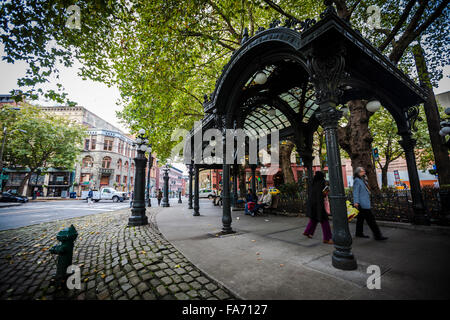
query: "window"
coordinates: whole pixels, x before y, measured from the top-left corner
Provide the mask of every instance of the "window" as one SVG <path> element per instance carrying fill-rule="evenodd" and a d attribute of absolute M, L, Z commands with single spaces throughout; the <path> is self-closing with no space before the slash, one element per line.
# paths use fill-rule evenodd
<path fill-rule="evenodd" d="M 93 158 L 91 156 L 87 156 L 82 159 L 82 168 L 89 168 L 93 166 Z"/>
<path fill-rule="evenodd" d="M 95 135 L 91 136 L 91 150 L 96 150 L 97 137 L 98 136 Z"/>
<path fill-rule="evenodd" d="M 124 142 L 121 140 L 119 140 L 118 148 L 118 152 L 119 154 L 123 154 L 124 152 Z"/>
<path fill-rule="evenodd" d="M 128 172 L 129 166 L 129 164 L 127 160 L 124 165 L 124 169 L 127 173 Z"/>
<path fill-rule="evenodd" d="M 104 149 L 102 150 L 108 151 L 112 151 L 114 140 L 113 138 L 106 138 L 105 136 L 104 143 Z"/>
<path fill-rule="evenodd" d="M 126 184 L 127 182 L 127 176 L 123 176 L 123 183 Z"/>
<path fill-rule="evenodd" d="M 102 163 L 102 168 L 110 168 L 111 160 L 111 158 L 109 157 L 104 157 Z"/>
<path fill-rule="evenodd" d="M 121 176 L 120 175 L 116 175 L 116 183 L 120 183 L 120 180 Z"/>
<path fill-rule="evenodd" d="M 120 158 L 117 163 L 117 167 L 118 171 L 121 171 L 122 169 L 122 161 Z"/>
<path fill-rule="evenodd" d="M 90 140 L 91 139 L 85 139 L 84 151 L 85 150 L 89 150 Z"/>
<path fill-rule="evenodd" d="M 133 185 L 133 177 L 130 177 L 130 184 Z"/>

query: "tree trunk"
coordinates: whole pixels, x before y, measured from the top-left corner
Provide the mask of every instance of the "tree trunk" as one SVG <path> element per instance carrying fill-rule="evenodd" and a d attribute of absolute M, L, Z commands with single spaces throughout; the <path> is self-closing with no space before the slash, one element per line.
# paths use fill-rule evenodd
<path fill-rule="evenodd" d="M 372 155 L 371 144 L 373 139 L 368 129 L 369 120 L 371 113 L 366 110 L 366 102 L 361 100 L 352 100 L 347 103 L 350 111 L 349 121 L 347 127 L 338 127 L 338 137 L 339 145 L 347 152 L 350 157 L 353 170 L 358 167 L 362 167 L 365 169 L 370 189 L 374 193 L 380 193 L 375 168 L 372 159 Z"/>
<path fill-rule="evenodd" d="M 387 162 L 384 167 L 381 167 L 382 181 L 382 188 L 387 188 L 388 186 L 388 181 L 387 176 L 389 164 Z"/>
<path fill-rule="evenodd" d="M 247 194 L 246 185 L 246 178 L 245 165 L 239 165 L 239 187 L 241 196 L 245 196 Z"/>
<path fill-rule="evenodd" d="M 286 143 L 284 144 L 280 144 L 280 148 L 279 157 L 281 170 L 284 178 L 284 183 L 287 184 L 295 183 L 294 175 L 292 171 L 290 158 L 291 156 L 292 151 L 295 145 L 294 143 L 290 141 L 286 141 Z"/>
<path fill-rule="evenodd" d="M 24 178 L 21 183 L 18 190 L 18 194 L 21 195 L 26 196 L 23 193 L 24 189 L 28 182 L 33 172 L 31 172 L 27 173 L 24 177 Z"/>
<path fill-rule="evenodd" d="M 424 104 L 424 108 L 433 152 L 440 185 L 450 184 L 450 167 L 449 148 L 445 144 L 442 137 L 439 135 L 440 127 L 440 117 L 436 100 L 431 84 L 428 70 L 422 49 L 419 43 L 413 47 L 413 53 L 415 58 L 416 68 L 418 73 L 420 84 L 428 93 L 428 97 Z"/>

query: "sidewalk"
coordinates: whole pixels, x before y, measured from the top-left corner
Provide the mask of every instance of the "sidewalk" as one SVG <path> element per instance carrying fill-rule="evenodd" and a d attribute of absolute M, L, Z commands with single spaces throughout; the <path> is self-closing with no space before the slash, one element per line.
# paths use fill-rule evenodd
<path fill-rule="evenodd" d="M 157 212 L 164 210 L 160 207 L 152 207 L 147 213 L 149 225 L 137 227 L 127 227 L 130 210 L 128 209 L 39 224 L 0 232 L 0 299 L 37 299 L 41 300 L 60 299 L 138 300 L 177 299 L 181 300 L 196 299 L 227 299 L 234 298 L 232 294 L 209 278 L 193 265 L 167 241 L 159 233 L 154 219 Z M 81 268 L 81 290 L 57 291 L 50 281 L 56 270 L 55 258 L 48 252 L 50 247 L 57 243 L 56 234 L 63 228 L 68 227 L 73 223 L 78 232 L 74 253 L 73 263 Z"/>
<path fill-rule="evenodd" d="M 331 266 L 332 245 L 323 244 L 321 240 L 322 234 L 319 226 L 313 239 L 305 238 L 302 233 L 307 223 L 307 218 L 275 216 L 256 217 L 246 216 L 241 212 L 232 212 L 233 221 L 232 226 L 237 233 L 220 237 L 216 235 L 221 230 L 221 210 L 202 200 L 200 204 L 200 217 L 192 217 L 192 211 L 186 208 L 169 208 L 157 215 L 159 229 L 165 237 L 169 241 L 193 263 L 211 277 L 233 290 L 236 294 L 244 299 L 450 299 L 450 293 L 450 240 L 449 235 L 442 232 L 431 233 L 430 231 L 412 230 L 397 227 L 381 226 L 382 231 L 390 239 L 384 242 L 358 238 L 353 240 L 353 252 L 358 262 L 358 269 L 354 271 L 340 271 Z M 370 275 L 366 272 L 369 265 L 378 265 L 381 270 L 381 289 L 368 290 L 366 281 Z M 354 235 L 355 224 L 351 223 L 349 228 Z M 371 233 L 365 225 L 367 235 Z"/>

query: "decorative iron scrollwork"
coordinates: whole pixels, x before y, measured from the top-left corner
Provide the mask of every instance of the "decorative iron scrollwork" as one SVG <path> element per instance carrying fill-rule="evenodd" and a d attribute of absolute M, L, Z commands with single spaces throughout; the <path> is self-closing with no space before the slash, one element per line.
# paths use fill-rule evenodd
<path fill-rule="evenodd" d="M 324 3 L 327 6 L 325 10 L 320 14 L 320 18 L 322 19 L 326 17 L 327 15 L 334 14 L 335 16 L 336 12 L 336 11 L 333 5 L 333 1 L 331 0 L 325 0 Z"/>
<path fill-rule="evenodd" d="M 416 131 L 418 130 L 416 121 L 420 121 L 424 120 L 419 115 L 420 111 L 418 106 L 412 106 L 414 107 L 410 107 L 407 112 L 407 118 L 410 124 L 410 128 L 414 131 Z"/>
<path fill-rule="evenodd" d="M 281 23 L 282 22 L 278 19 L 276 19 L 272 21 L 269 26 L 270 28 L 274 28 L 278 27 Z"/>
<path fill-rule="evenodd" d="M 311 80 L 315 87 L 315 94 L 317 103 L 319 104 L 326 101 L 332 101 L 337 102 L 338 97 L 343 93 L 339 88 L 342 82 L 348 75 L 344 70 L 345 64 L 345 49 L 342 47 L 334 53 L 336 54 L 326 57 L 319 57 L 314 54 L 311 54 L 307 62 L 308 67 L 311 72 Z"/>

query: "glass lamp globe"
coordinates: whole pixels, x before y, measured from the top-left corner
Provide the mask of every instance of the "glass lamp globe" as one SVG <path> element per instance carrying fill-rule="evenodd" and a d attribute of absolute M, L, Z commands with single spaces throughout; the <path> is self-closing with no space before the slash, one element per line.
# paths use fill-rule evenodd
<path fill-rule="evenodd" d="M 366 106 L 366 108 L 368 111 L 373 113 L 379 110 L 381 106 L 381 105 L 380 101 L 376 100 L 371 100 L 373 101 L 368 102 Z"/>
<path fill-rule="evenodd" d="M 265 73 L 263 72 L 258 72 L 256 75 L 254 80 L 255 82 L 256 83 L 261 85 L 266 83 L 267 79 L 267 77 Z"/>
<path fill-rule="evenodd" d="M 450 127 L 444 127 L 440 130 L 440 134 L 442 132 L 441 136 L 444 136 L 450 134 Z"/>
<path fill-rule="evenodd" d="M 141 129 L 137 132 L 141 135 L 145 134 L 145 130 L 143 129 Z"/>

